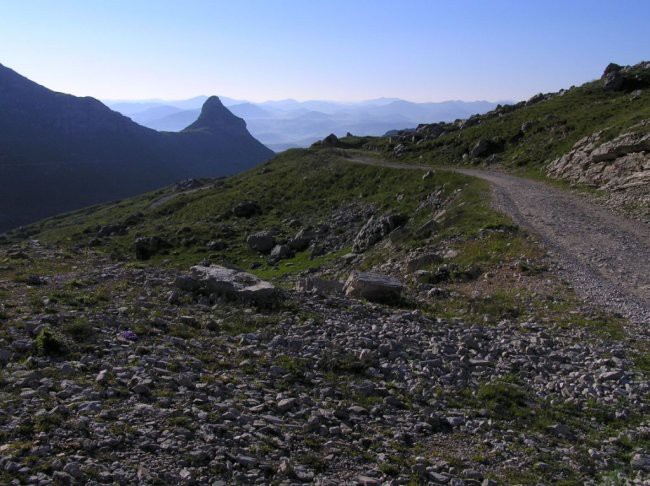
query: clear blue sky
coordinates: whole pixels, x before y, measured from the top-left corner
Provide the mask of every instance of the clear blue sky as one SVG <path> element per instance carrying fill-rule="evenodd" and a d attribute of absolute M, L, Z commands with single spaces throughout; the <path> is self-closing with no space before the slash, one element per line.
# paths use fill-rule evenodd
<path fill-rule="evenodd" d="M 355 100 L 387 96 L 419 101 L 524 99 L 539 91 L 552 91 L 598 77 L 608 61 L 629 64 L 650 58 L 650 0 L 176 0 L 0 0 L 0 62 L 28 77 L 55 90 L 106 99 L 182 98 L 213 94 L 258 101 L 281 98 Z"/>

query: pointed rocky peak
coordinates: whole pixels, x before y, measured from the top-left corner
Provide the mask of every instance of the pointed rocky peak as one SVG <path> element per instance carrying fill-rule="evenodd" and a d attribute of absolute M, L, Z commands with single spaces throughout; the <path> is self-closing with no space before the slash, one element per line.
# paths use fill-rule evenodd
<path fill-rule="evenodd" d="M 186 128 L 184 131 L 201 129 L 206 130 L 241 130 L 247 128 L 244 120 L 238 117 L 228 110 L 217 96 L 210 96 L 204 103 L 200 114 L 197 120 Z"/>
<path fill-rule="evenodd" d="M 232 115 L 230 111 L 225 107 L 218 96 L 211 96 L 203 103 L 201 114 L 199 119 L 204 118 L 210 120 L 210 119 L 221 118 L 228 115 Z"/>

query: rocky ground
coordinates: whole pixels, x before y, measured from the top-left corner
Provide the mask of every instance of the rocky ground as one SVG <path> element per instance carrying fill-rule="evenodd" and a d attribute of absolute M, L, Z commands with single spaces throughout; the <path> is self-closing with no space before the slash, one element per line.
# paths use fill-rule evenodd
<path fill-rule="evenodd" d="M 648 226 L 614 216 L 560 189 L 490 171 L 442 171 L 432 167 L 459 163 L 498 167 L 540 167 L 552 161 L 553 175 L 579 183 L 601 186 L 627 206 L 647 190 L 647 138 L 649 63 L 626 67 L 609 65 L 600 80 L 452 123 L 430 124 L 382 138 L 329 136 L 310 150 L 288 151 L 258 169 L 226 179 L 192 181 L 127 200 L 62 215 L 0 237 L 0 484 L 483 484 L 650 484 L 650 345 L 648 335 Z M 492 210 L 486 180 L 492 184 L 493 201 L 509 218 Z"/>
<path fill-rule="evenodd" d="M 566 290 L 550 273 L 527 272 L 522 266 L 502 266 L 472 282 L 406 285 L 402 301 L 389 305 L 353 299 L 340 292 L 322 293 L 283 289 L 261 307 L 202 292 L 187 283 L 189 273 L 114 261 L 86 250 L 68 251 L 32 242 L 0 250 L 0 317 L 2 321 L 0 393 L 0 479 L 8 484 L 246 484 L 484 484 L 553 482 L 592 483 L 608 480 L 642 483 L 650 479 L 647 354 L 647 336 L 617 327 L 605 335 L 594 310 L 580 305 L 562 310 L 596 325 L 562 326 L 542 312 L 509 313 L 499 309 L 481 308 L 482 320 L 459 312 L 453 318 L 433 310 L 432 303 L 459 299 L 465 306 L 478 305 L 480 294 L 497 282 L 518 281 L 518 292 L 535 289 L 537 298 L 552 307 Z M 374 268 L 403 281 L 423 276 L 416 271 L 428 258 L 380 261 Z M 349 257 L 336 268 L 340 275 L 356 265 Z"/>

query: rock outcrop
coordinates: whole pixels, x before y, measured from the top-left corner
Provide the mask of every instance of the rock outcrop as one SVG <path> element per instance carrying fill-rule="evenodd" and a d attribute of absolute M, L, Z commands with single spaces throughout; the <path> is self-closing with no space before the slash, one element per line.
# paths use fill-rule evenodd
<path fill-rule="evenodd" d="M 274 305 L 278 300 L 281 292 L 272 284 L 262 280 L 254 275 L 241 271 L 216 265 L 208 266 L 199 265 L 191 267 L 191 276 L 179 277 L 175 283 L 176 287 L 182 290 L 201 292 L 207 294 L 214 294 L 235 300 L 260 305 Z"/>
<path fill-rule="evenodd" d="M 470 152 L 470 156 L 475 157 L 483 157 L 492 154 L 496 148 L 496 144 L 490 140 L 484 139 L 480 139 L 474 146 Z"/>
<path fill-rule="evenodd" d="M 624 67 L 614 63 L 610 63 L 605 69 L 601 79 L 603 89 L 607 91 L 629 91 L 648 87 L 649 83 L 648 77 L 640 75 L 635 69 L 642 69 L 647 70 L 649 66 L 647 62 L 631 66 Z"/>
<path fill-rule="evenodd" d="M 294 252 L 288 245 L 284 244 L 279 244 L 274 246 L 271 252 L 270 257 L 271 261 L 278 261 L 284 259 L 290 258 L 294 256 Z"/>
<path fill-rule="evenodd" d="M 403 225 L 408 219 L 406 216 L 397 214 L 378 217 L 372 216 L 360 230 L 355 239 L 353 246 L 353 252 L 362 253 L 378 242 L 389 234 L 395 229 Z"/>
<path fill-rule="evenodd" d="M 469 128 L 491 123 L 513 112 L 523 110 L 563 96 L 577 88 L 573 87 L 549 93 L 538 93 L 527 100 L 512 104 L 498 105 L 493 109 L 482 114 L 476 114 L 464 119 L 458 119 L 453 122 L 442 122 L 418 125 L 416 129 L 394 130 L 385 133 L 389 143 L 383 147 L 371 142 L 365 145 L 366 150 L 382 151 L 385 156 L 398 157 L 407 152 L 418 151 L 417 146 L 424 143 L 452 133 L 462 132 Z M 629 66 L 622 66 L 612 63 L 608 65 L 599 81 L 589 88 L 605 91 L 611 96 L 617 96 L 623 93 L 629 93 L 629 100 L 639 99 L 650 86 L 650 61 L 645 61 Z M 496 154 L 503 152 L 513 145 L 527 142 L 525 134 L 537 132 L 543 128 L 543 124 L 538 120 L 527 120 L 522 124 L 519 132 L 501 132 L 497 138 L 484 138 L 490 131 L 484 132 L 481 138 L 469 137 L 465 146 L 463 158 L 471 158 L 474 163 L 482 162 L 488 165 L 502 162 Z M 456 137 L 437 143 L 436 147 L 443 146 L 450 150 L 457 144 Z M 563 138 L 566 127 L 559 126 L 554 130 Z"/>
<path fill-rule="evenodd" d="M 610 199 L 614 204 L 620 206 L 631 203 L 650 208 L 650 133 L 632 131 L 623 134 L 609 141 L 605 141 L 603 132 L 598 132 L 579 140 L 567 154 L 551 162 L 547 169 L 548 175 L 554 178 L 567 180 L 574 183 L 584 184 L 607 192 Z M 650 122 L 646 121 L 636 127 L 647 128 Z"/>
<path fill-rule="evenodd" d="M 340 145 L 340 141 L 336 135 L 332 133 L 326 137 L 321 141 L 321 145 L 325 147 L 337 147 Z"/>
<path fill-rule="evenodd" d="M 288 243 L 291 248 L 296 251 L 302 251 L 308 248 L 311 243 L 316 239 L 317 235 L 313 230 L 302 228 L 304 229 L 299 230 L 294 237 L 290 239 Z"/>
<path fill-rule="evenodd" d="M 361 272 L 353 271 L 344 285 L 345 294 L 350 297 L 365 299 L 373 302 L 384 303 L 392 303 L 397 302 L 400 298 L 403 286 L 398 280 L 393 277 L 371 272 Z"/>
<path fill-rule="evenodd" d="M 266 254 L 270 253 L 276 245 L 276 241 L 274 236 L 270 232 L 266 231 L 255 233 L 248 236 L 246 241 L 250 249 L 257 252 L 261 253 Z"/>

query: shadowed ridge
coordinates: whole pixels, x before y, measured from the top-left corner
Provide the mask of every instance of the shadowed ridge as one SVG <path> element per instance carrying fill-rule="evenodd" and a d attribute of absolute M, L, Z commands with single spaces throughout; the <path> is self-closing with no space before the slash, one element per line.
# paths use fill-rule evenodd
<path fill-rule="evenodd" d="M 241 172 L 271 158 L 275 154 L 250 135 L 243 120 L 230 113 L 216 97 L 208 99 L 198 120 L 182 133 L 158 132 L 140 125 L 107 107 L 95 98 L 74 96 L 53 91 L 34 82 L 0 64 L 0 232 L 52 215 L 86 206 L 131 196 L 189 178 L 225 176 Z"/>
<path fill-rule="evenodd" d="M 46 88 L 23 76 L 6 66 L 0 63 L 0 89 L 9 88 L 14 88 L 18 85 L 24 89 L 30 89 L 39 88 L 43 90 L 50 91 Z"/>

